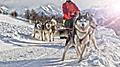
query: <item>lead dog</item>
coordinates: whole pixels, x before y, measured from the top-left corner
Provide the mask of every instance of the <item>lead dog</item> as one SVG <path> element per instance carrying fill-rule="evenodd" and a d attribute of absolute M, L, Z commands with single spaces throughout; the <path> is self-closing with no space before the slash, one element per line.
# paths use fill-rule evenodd
<path fill-rule="evenodd" d="M 79 57 L 79 63 L 81 61 L 84 53 L 86 49 L 86 46 L 92 43 L 94 44 L 95 49 L 98 49 L 96 45 L 96 41 L 94 33 L 94 29 L 96 26 L 95 22 L 96 22 L 94 18 L 92 17 L 87 13 L 79 13 L 78 17 L 76 18 L 74 23 L 73 28 L 70 32 L 69 30 L 69 34 L 65 44 L 66 45 L 64 49 L 64 52 L 62 58 L 62 62 L 64 60 L 65 56 L 66 53 L 68 49 L 72 46 L 74 46 L 76 51 L 76 53 Z"/>

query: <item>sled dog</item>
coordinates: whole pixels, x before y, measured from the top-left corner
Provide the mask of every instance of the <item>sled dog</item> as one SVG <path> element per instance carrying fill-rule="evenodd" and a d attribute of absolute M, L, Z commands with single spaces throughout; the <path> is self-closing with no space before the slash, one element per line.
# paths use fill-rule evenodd
<path fill-rule="evenodd" d="M 74 46 L 76 51 L 77 56 L 79 56 L 79 63 L 81 61 L 84 54 L 85 54 L 86 46 L 92 43 L 93 43 L 94 47 L 97 49 L 98 49 L 96 44 L 95 33 L 94 35 L 94 30 L 96 27 L 96 22 L 94 18 L 88 13 L 86 12 L 82 12 L 84 13 L 78 13 L 80 14 L 76 17 L 74 23 L 73 21 L 73 26 L 72 30 L 70 30 L 67 38 L 66 41 L 65 45 L 66 45 L 64 49 L 64 52 L 62 58 L 62 62 L 64 60 L 65 56 L 66 53 L 68 49 L 72 46 Z"/>

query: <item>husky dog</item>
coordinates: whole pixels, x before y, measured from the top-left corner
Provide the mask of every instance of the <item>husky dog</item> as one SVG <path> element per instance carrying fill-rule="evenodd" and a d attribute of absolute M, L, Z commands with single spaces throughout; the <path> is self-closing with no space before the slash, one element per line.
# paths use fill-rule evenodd
<path fill-rule="evenodd" d="M 50 41 L 54 41 L 55 34 L 57 33 L 56 28 L 57 30 L 57 22 L 53 17 L 50 21 L 50 26 L 51 26 L 49 31 L 50 35 L 49 33 L 50 37 L 50 39 L 49 37 Z"/>
<path fill-rule="evenodd" d="M 40 36 L 44 38 L 42 39 L 45 41 L 50 41 L 50 34 L 51 24 L 49 20 L 45 20 L 47 21 L 44 23 L 43 22 L 42 29 L 42 36 Z"/>
<path fill-rule="evenodd" d="M 73 24 L 73 29 L 69 32 L 65 45 L 66 45 L 64 49 L 64 52 L 62 58 L 62 62 L 64 60 L 65 56 L 66 53 L 68 49 L 72 46 L 74 46 L 76 51 L 77 56 L 79 56 L 79 63 L 82 59 L 82 57 L 86 49 L 86 46 L 90 44 L 91 43 L 93 43 L 95 48 L 98 49 L 96 45 L 96 41 L 94 33 L 94 30 L 96 27 L 95 21 L 96 22 L 94 18 L 92 16 L 91 17 L 89 13 L 83 12 L 85 13 L 79 13 L 79 14 L 75 20 Z"/>
<path fill-rule="evenodd" d="M 36 37 L 36 33 L 40 34 L 41 32 L 41 27 L 42 23 L 40 21 L 36 21 L 34 24 L 34 28 L 32 36 L 33 37 L 35 38 Z"/>

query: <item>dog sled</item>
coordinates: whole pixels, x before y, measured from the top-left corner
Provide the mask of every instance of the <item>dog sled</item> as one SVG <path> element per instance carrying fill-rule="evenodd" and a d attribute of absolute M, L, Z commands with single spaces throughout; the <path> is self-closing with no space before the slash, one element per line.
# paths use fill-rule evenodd
<path fill-rule="evenodd" d="M 59 31 L 59 35 L 60 39 L 66 39 L 68 36 L 68 34 L 70 30 L 70 28 L 62 27 L 60 28 L 58 28 L 57 31 L 58 33 Z"/>

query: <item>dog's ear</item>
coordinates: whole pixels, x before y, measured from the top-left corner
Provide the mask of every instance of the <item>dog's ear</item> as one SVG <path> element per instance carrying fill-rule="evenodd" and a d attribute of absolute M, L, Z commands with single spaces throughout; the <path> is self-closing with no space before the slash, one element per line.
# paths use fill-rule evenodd
<path fill-rule="evenodd" d="M 89 12 L 86 12 L 86 18 L 89 18 L 90 16 Z"/>
<path fill-rule="evenodd" d="M 75 19 L 76 17 L 76 19 L 80 17 L 81 14 L 79 13 L 80 14 L 76 15 Z"/>
<path fill-rule="evenodd" d="M 87 12 L 86 11 L 86 16 L 89 17 L 89 13 Z"/>
<path fill-rule="evenodd" d="M 74 19 L 74 21 L 73 25 L 75 25 L 78 19 L 79 21 L 81 14 L 80 12 Z"/>
<path fill-rule="evenodd" d="M 80 19 L 82 15 L 81 11 L 76 17 L 78 19 Z"/>

